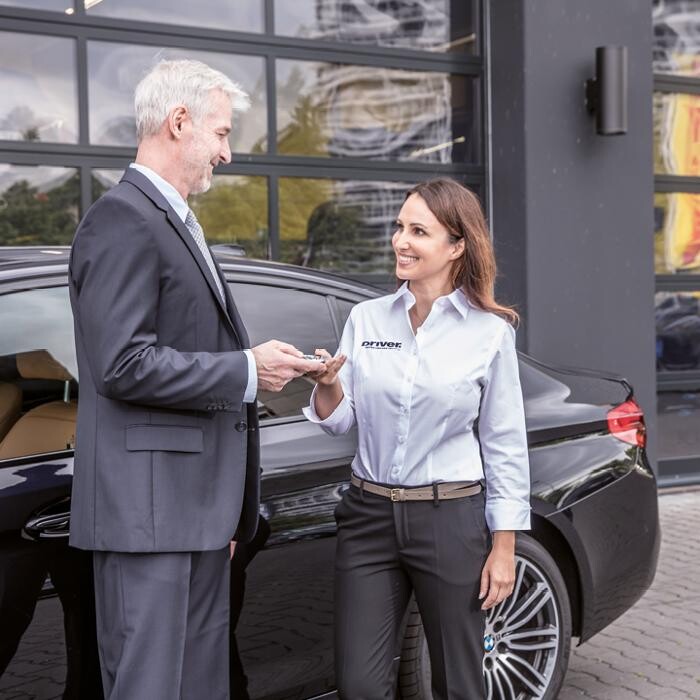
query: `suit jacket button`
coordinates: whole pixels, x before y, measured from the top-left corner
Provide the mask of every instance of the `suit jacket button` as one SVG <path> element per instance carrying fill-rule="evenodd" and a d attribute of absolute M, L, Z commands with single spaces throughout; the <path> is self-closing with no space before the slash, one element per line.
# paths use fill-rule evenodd
<path fill-rule="evenodd" d="M 241 422 L 237 423 L 235 427 L 237 431 L 242 432 L 246 431 L 247 429 L 247 423 L 244 421 L 239 421 Z"/>

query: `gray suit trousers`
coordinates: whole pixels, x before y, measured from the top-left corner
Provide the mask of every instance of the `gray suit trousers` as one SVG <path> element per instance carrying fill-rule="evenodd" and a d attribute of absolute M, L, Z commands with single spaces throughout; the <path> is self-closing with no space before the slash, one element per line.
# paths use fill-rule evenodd
<path fill-rule="evenodd" d="M 97 633 L 105 700 L 229 700 L 229 551 L 228 547 L 222 550 L 188 553 L 138 553 L 94 552 L 94 567 Z"/>
<path fill-rule="evenodd" d="M 483 670 L 483 640 L 485 617 L 478 599 L 481 572 L 490 548 L 490 536 L 484 516 L 484 494 L 454 500 L 409 502 L 396 502 L 350 487 L 335 512 L 338 525 L 335 589 L 335 659 L 337 688 L 341 700 L 392 700 L 395 696 L 395 677 L 393 661 L 398 652 L 398 634 L 412 591 L 420 610 L 431 662 L 433 700 L 478 700 L 485 697 Z"/>

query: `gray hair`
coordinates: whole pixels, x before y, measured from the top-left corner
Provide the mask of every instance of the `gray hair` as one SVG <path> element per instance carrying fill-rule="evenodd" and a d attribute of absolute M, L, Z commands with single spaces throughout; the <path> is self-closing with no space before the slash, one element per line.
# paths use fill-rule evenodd
<path fill-rule="evenodd" d="M 138 142 L 158 132 L 171 110 L 178 105 L 185 105 L 195 122 L 206 116 L 212 90 L 220 90 L 230 97 L 233 111 L 246 111 L 250 105 L 248 96 L 239 85 L 220 72 L 197 60 L 160 60 L 144 77 L 136 87 L 134 99 Z"/>

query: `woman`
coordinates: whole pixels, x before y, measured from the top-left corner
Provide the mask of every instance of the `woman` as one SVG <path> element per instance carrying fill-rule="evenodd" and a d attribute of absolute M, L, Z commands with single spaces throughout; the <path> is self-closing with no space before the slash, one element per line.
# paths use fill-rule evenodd
<path fill-rule="evenodd" d="M 350 487 L 336 510 L 338 529 L 336 561 L 336 679 L 341 699 L 362 700 L 393 697 L 393 661 L 399 629 L 412 590 L 419 605 L 431 661 L 433 698 L 474 700 L 485 696 L 482 666 L 485 610 L 501 602 L 513 591 L 515 531 L 529 528 L 529 468 L 523 409 L 514 339 L 515 312 L 494 301 L 495 261 L 486 223 L 476 195 L 452 180 L 438 179 L 417 185 L 408 192 L 398 218 L 392 243 L 396 258 L 396 276 L 404 282 L 395 294 L 363 302 L 351 310 L 336 358 L 319 349 L 326 365 L 312 376 L 318 382 L 305 415 L 332 434 L 344 433 L 357 424 L 358 444 Z"/>

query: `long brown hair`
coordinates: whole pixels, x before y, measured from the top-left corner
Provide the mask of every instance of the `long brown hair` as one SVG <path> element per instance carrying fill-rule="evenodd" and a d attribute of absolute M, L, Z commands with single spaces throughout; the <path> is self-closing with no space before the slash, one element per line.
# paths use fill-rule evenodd
<path fill-rule="evenodd" d="M 495 313 L 515 326 L 519 320 L 519 315 L 514 309 L 497 303 L 494 297 L 494 286 L 497 272 L 494 251 L 482 207 L 476 195 L 458 182 L 447 178 L 435 178 L 421 183 L 408 190 L 406 199 L 413 194 L 420 196 L 437 219 L 447 230 L 453 243 L 461 239 L 465 240 L 464 253 L 452 266 L 452 283 L 455 288 L 461 288 L 470 302 L 480 309 Z"/>

